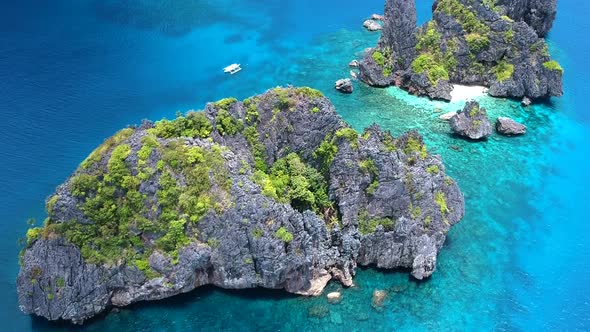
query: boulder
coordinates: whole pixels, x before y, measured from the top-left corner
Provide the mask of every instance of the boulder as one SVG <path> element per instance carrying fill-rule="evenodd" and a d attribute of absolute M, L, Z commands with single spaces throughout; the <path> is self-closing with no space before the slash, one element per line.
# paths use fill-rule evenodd
<path fill-rule="evenodd" d="M 532 103 L 532 102 L 529 98 L 525 96 L 525 98 L 524 96 L 521 102 L 522 105 L 526 107 L 530 106 Z"/>
<path fill-rule="evenodd" d="M 486 110 L 484 108 L 480 108 L 479 103 L 475 101 L 469 101 L 462 110 L 450 119 L 450 126 L 455 134 L 474 140 L 484 139 L 491 135 L 492 129 L 488 119 Z"/>
<path fill-rule="evenodd" d="M 349 64 L 349 67 L 353 68 L 357 68 L 359 65 L 359 61 L 355 59 L 356 60 L 352 60 Z"/>
<path fill-rule="evenodd" d="M 517 122 L 512 119 L 505 117 L 499 117 L 496 122 L 496 131 L 500 134 L 509 136 L 518 135 L 522 135 L 526 133 L 527 127 L 522 124 Z"/>
<path fill-rule="evenodd" d="M 372 14 L 371 19 L 377 21 L 384 21 L 384 17 L 383 15 L 375 14 L 376 13 Z"/>
<path fill-rule="evenodd" d="M 371 19 L 370 19 L 363 21 L 363 25 L 367 30 L 372 31 L 379 31 L 383 29 L 383 26 L 376 21 Z"/>
<path fill-rule="evenodd" d="M 344 79 L 340 79 L 335 82 L 335 89 L 343 93 L 345 93 L 349 94 L 353 92 L 353 88 L 352 81 L 349 77 Z"/>
<path fill-rule="evenodd" d="M 340 292 L 331 292 L 327 294 L 327 298 L 329 303 L 334 304 L 340 303 L 342 300 L 342 296 Z"/>

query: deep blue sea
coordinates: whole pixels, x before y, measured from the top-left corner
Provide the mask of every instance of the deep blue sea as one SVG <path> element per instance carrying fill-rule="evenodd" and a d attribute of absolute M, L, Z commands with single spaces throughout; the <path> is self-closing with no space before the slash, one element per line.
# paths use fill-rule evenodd
<path fill-rule="evenodd" d="M 449 174 L 457 180 L 466 197 L 466 215 L 462 222 L 453 228 L 440 255 L 438 269 L 430 280 L 418 284 L 405 273 L 359 269 L 353 288 L 342 290 L 344 299 L 340 305 L 328 305 L 325 297 L 305 298 L 267 290 L 229 291 L 206 287 L 170 300 L 137 305 L 87 323 L 83 329 L 90 331 L 184 330 L 237 331 L 525 331 L 590 330 L 590 114 L 586 99 L 589 93 L 590 1 L 559 0 L 558 17 L 549 38 L 551 51 L 565 69 L 565 96 L 525 109 L 514 101 L 480 97 L 491 118 L 509 115 L 530 127 L 524 137 L 506 138 L 494 135 L 486 142 L 472 143 L 452 138 L 447 124 L 438 121 L 439 111 L 456 110 L 462 105 L 431 102 L 396 89 L 373 89 L 357 84 L 353 95 L 339 95 L 333 89 L 334 80 L 348 75 L 347 63 L 375 44 L 379 34 L 364 31 L 361 25 L 366 16 L 383 10 L 383 0 L 302 0 L 298 1 L 260 0 L 3 0 L 0 15 L 0 235 L 0 331 L 52 330 L 73 328 L 27 317 L 18 310 L 15 286 L 19 237 L 26 232 L 28 217 L 44 220 L 44 200 L 96 146 L 120 128 L 146 119 L 172 118 L 177 110 L 202 109 L 206 102 L 230 96 L 244 98 L 278 85 L 307 85 L 318 88 L 331 98 L 341 116 L 359 130 L 375 122 L 396 134 L 416 128 L 424 135 L 430 150 L 442 156 Z M 382 310 L 372 309 L 370 296 L 375 288 L 391 291 Z M 418 0 L 420 22 L 430 18 L 431 0 Z M 245 69 L 234 76 L 225 76 L 220 69 L 236 61 Z M 330 314 L 323 318 L 309 318 L 308 311 L 327 306 Z M 327 290 L 341 289 L 335 282 Z"/>

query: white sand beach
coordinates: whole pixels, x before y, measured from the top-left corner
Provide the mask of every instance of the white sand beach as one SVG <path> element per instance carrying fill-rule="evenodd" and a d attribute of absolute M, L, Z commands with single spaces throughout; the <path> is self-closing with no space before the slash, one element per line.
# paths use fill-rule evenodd
<path fill-rule="evenodd" d="M 454 84 L 453 86 L 454 88 L 451 94 L 451 102 L 462 101 L 475 98 L 484 94 L 487 92 L 487 88 L 482 86 L 470 86 Z"/>

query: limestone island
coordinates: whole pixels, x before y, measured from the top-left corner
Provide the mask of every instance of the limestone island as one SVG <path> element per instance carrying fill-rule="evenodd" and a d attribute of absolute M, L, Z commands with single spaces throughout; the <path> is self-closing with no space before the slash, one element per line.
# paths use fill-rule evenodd
<path fill-rule="evenodd" d="M 440 157 L 429 153 L 421 137 L 413 131 L 396 138 L 374 125 L 359 134 L 337 115 L 330 101 L 314 88 L 274 88 L 240 102 L 231 98 L 208 104 L 203 112 L 190 112 L 173 120 L 163 120 L 121 130 L 96 149 L 46 202 L 47 218 L 43 227 L 28 229 L 27 244 L 21 254 L 21 267 L 17 282 L 19 304 L 23 312 L 44 317 L 49 320 L 64 320 L 81 323 L 110 308 L 126 306 L 136 302 L 163 299 L 209 284 L 230 289 L 263 287 L 311 296 L 319 295 L 330 279 L 334 279 L 346 286 L 352 285 L 357 265 L 407 269 L 415 279 L 425 279 L 435 271 L 438 253 L 450 228 L 464 216 L 464 198 L 455 181 L 447 176 Z"/>
<path fill-rule="evenodd" d="M 449 100 L 455 84 L 483 86 L 489 88 L 488 93 L 496 97 L 523 98 L 528 101 L 562 95 L 562 67 L 551 58 L 543 37 L 549 32 L 556 14 L 557 0 L 436 0 L 433 5 L 433 18 L 422 26 L 417 28 L 415 0 L 387 0 L 385 6 L 384 24 L 381 37 L 376 47 L 367 52 L 359 67 L 361 80 L 372 86 L 383 87 L 394 85 L 405 89 L 414 94 L 434 99 Z"/>

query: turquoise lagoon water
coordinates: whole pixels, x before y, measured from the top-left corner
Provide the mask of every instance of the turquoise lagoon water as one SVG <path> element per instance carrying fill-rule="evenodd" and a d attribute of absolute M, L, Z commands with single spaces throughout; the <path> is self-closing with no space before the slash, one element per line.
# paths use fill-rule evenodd
<path fill-rule="evenodd" d="M 327 290 L 342 290 L 344 302 L 329 306 L 324 297 L 305 298 L 268 290 L 227 291 L 208 286 L 172 299 L 138 305 L 93 320 L 80 328 L 91 331 L 125 330 L 302 331 L 342 330 L 413 331 L 496 330 L 500 331 L 589 330 L 590 239 L 587 206 L 590 201 L 590 176 L 587 170 L 590 159 L 590 115 L 586 106 L 589 44 L 583 42 L 590 31 L 585 19 L 590 13 L 590 3 L 560 1 L 558 18 L 549 37 L 552 51 L 565 69 L 565 97 L 524 109 L 515 101 L 479 97 L 492 119 L 509 115 L 530 127 L 524 137 L 509 138 L 493 135 L 487 142 L 467 142 L 451 136 L 448 125 L 438 120 L 439 114 L 462 107 L 413 97 L 398 89 L 372 89 L 357 83 L 353 95 L 338 95 L 333 89 L 334 80 L 348 75 L 347 63 L 376 42 L 378 35 L 363 31 L 359 24 L 369 14 L 382 11 L 382 1 L 264 1 L 242 0 L 209 1 L 197 0 L 23 1 L 5 4 L 0 14 L 0 106 L 4 120 L 0 124 L 0 200 L 4 203 L 0 213 L 0 290 L 0 313 L 4 331 L 79 329 L 26 316 L 18 311 L 15 286 L 19 237 L 26 231 L 26 218 L 44 219 L 43 201 L 93 148 L 118 129 L 146 118 L 173 117 L 176 110 L 201 109 L 206 102 L 229 96 L 243 98 L 278 85 L 309 85 L 321 89 L 333 102 L 341 116 L 359 130 L 375 122 L 397 135 L 412 128 L 421 131 L 431 151 L 442 156 L 449 174 L 457 180 L 466 197 L 466 215 L 462 222 L 453 228 L 440 255 L 436 273 L 427 282 L 414 282 L 405 271 L 358 270 L 354 288 L 344 289 L 332 282 Z M 390 292 L 383 308 L 376 310 L 371 305 L 371 293 L 378 288 Z M 235 76 L 224 76 L 220 69 L 232 62 L 242 63 L 244 70 Z M 418 0 L 420 21 L 430 17 L 430 1 Z M 323 312 L 323 317 L 312 317 L 311 312 Z"/>

